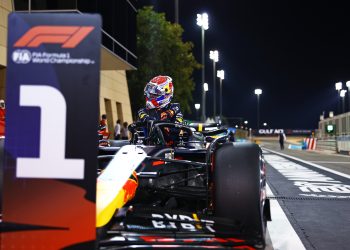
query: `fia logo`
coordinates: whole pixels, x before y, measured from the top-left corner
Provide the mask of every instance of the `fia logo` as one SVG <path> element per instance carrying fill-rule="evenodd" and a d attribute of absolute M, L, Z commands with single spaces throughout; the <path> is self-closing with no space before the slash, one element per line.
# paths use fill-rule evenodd
<path fill-rule="evenodd" d="M 26 64 L 30 62 L 31 60 L 31 52 L 28 50 L 16 49 L 18 50 L 13 51 L 12 55 L 12 59 L 14 63 L 21 64 Z"/>

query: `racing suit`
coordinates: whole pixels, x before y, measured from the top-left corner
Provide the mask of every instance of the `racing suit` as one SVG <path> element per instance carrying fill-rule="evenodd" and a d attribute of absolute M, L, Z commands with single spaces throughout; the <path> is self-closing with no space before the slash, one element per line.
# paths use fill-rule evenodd
<path fill-rule="evenodd" d="M 168 105 L 162 108 L 158 109 L 151 109 L 143 108 L 138 111 L 138 120 L 142 122 L 147 122 L 148 120 L 152 120 L 168 122 L 172 122 L 180 124 L 184 123 L 183 122 L 183 115 L 180 110 L 180 105 L 177 103 L 169 103 Z"/>
<path fill-rule="evenodd" d="M 180 110 L 180 105 L 177 103 L 169 103 L 168 105 L 162 108 L 156 109 L 150 109 L 144 108 L 139 110 L 138 113 L 138 120 L 141 122 L 145 123 L 152 120 L 157 121 L 169 122 L 171 123 L 182 124 L 183 122 L 183 116 Z M 173 145 L 174 143 L 175 137 L 174 139 L 171 135 L 171 128 L 165 127 L 163 133 L 164 131 L 163 135 L 167 145 Z M 144 132 L 147 136 L 148 132 L 147 129 L 144 129 Z"/>

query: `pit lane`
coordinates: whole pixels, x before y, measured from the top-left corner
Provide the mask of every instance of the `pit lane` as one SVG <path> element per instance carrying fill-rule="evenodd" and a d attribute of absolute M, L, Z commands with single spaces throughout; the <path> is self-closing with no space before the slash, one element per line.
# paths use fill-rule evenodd
<path fill-rule="evenodd" d="M 312 152 L 302 151 L 299 154 L 291 150 L 279 151 L 271 150 L 268 144 L 264 144 L 264 153 L 267 164 L 267 168 L 268 184 L 272 192 L 268 194 L 271 200 L 271 206 L 272 222 L 268 222 L 268 233 L 267 249 L 347 249 L 350 244 L 350 238 L 348 234 L 350 231 L 350 217 L 348 216 L 350 212 L 350 176 L 345 173 L 336 171 L 329 168 L 332 165 L 342 164 L 343 168 L 350 167 L 350 157 L 338 156 Z M 287 220 L 287 222 L 282 219 L 283 215 Z M 313 161 L 314 162 L 305 161 L 305 159 Z"/>

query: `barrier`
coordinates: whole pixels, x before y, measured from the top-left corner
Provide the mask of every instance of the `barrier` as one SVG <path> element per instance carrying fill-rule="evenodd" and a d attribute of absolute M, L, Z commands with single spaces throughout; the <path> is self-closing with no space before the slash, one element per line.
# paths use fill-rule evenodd
<path fill-rule="evenodd" d="M 338 153 L 346 155 L 350 155 L 350 135 L 343 135 L 345 136 L 341 136 L 337 137 L 337 147 Z"/>
<path fill-rule="evenodd" d="M 303 148 L 303 146 L 301 145 L 297 145 L 289 144 L 288 149 L 297 150 L 302 150 Z"/>
<path fill-rule="evenodd" d="M 310 150 L 314 150 L 316 149 L 316 145 L 317 139 L 315 138 L 304 138 L 305 149 Z"/>

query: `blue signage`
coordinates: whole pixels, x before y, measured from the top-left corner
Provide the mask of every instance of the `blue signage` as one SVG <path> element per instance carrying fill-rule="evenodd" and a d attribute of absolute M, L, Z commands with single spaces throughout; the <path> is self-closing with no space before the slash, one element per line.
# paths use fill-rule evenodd
<path fill-rule="evenodd" d="M 71 249 L 93 249 L 95 245 L 95 209 L 97 145 L 96 129 L 98 124 L 100 59 L 101 36 L 100 31 L 101 21 L 99 15 L 61 14 L 25 14 L 11 13 L 8 20 L 8 40 L 6 98 L 7 102 L 3 202 L 3 227 L 1 249 L 28 247 L 32 248 L 55 249 L 67 247 Z"/>

